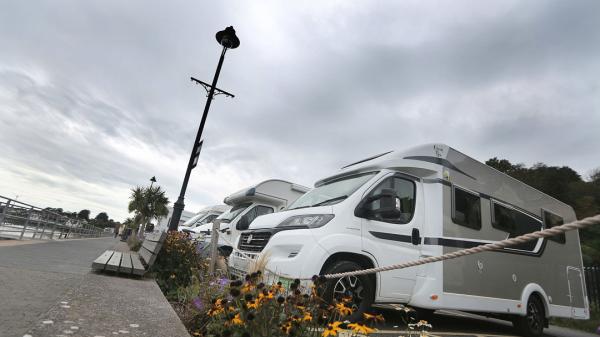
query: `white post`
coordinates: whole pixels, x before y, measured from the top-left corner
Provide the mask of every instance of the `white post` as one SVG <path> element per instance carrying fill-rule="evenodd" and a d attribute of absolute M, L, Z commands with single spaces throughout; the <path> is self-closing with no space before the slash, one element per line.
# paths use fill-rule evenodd
<path fill-rule="evenodd" d="M 218 246 L 218 240 L 220 228 L 220 220 L 214 220 L 213 223 L 211 232 L 210 255 L 209 274 L 213 274 L 215 270 L 216 260 L 217 260 Z"/>

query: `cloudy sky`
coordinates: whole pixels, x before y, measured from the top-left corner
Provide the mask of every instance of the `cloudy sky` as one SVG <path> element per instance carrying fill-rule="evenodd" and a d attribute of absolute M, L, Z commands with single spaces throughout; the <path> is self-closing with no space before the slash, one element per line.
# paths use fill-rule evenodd
<path fill-rule="evenodd" d="M 227 54 L 218 87 L 236 94 L 234 99 L 218 96 L 214 101 L 207 122 L 202 160 L 192 174 L 185 208 L 194 211 L 205 205 L 220 203 L 225 195 L 268 178 L 282 178 L 308 186 L 346 164 L 374 154 L 428 142 L 444 142 L 482 161 L 495 156 L 530 165 L 539 161 L 552 165 L 568 165 L 584 176 L 600 165 L 600 1 L 328 1 L 301 2 L 281 1 L 0 1 L 0 194 L 41 206 L 62 207 L 75 212 L 86 207 L 94 214 L 104 210 L 117 221 L 126 218 L 129 188 L 146 184 L 154 175 L 175 202 L 205 102 L 204 89 L 189 82 L 190 75 L 211 82 L 220 50 L 213 33 L 233 24 L 242 44 Z"/>

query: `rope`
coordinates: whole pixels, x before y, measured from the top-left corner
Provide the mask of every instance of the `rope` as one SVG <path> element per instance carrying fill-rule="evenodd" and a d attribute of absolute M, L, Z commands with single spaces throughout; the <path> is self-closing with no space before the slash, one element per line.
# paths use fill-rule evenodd
<path fill-rule="evenodd" d="M 582 229 L 594 225 L 600 224 L 600 214 L 594 216 L 585 218 L 581 220 L 542 230 L 526 234 L 513 238 L 507 239 L 493 243 L 486 244 L 471 248 L 461 250 L 434 257 L 429 257 L 398 264 L 349 272 L 321 275 L 327 279 L 340 278 L 350 276 L 363 275 L 410 267 L 457 258 L 468 255 L 489 251 L 499 250 L 508 247 L 520 244 L 540 238 L 545 238 L 558 235 L 571 230 Z M 301 280 L 306 280 L 311 278 L 304 278 Z"/>
<path fill-rule="evenodd" d="M 600 224 L 600 214 L 594 216 L 585 218 L 577 221 L 534 232 L 492 243 L 486 244 L 441 255 L 387 266 L 340 273 L 326 274 L 321 276 L 330 279 L 335 279 L 350 276 L 364 275 L 405 268 L 436 262 L 447 260 L 483 252 L 499 250 L 541 238 L 545 238 L 555 236 L 571 230 L 582 229 L 594 225 Z M 255 261 L 255 258 L 234 247 L 234 245 L 225 238 L 220 238 L 231 245 L 232 249 L 251 261 Z M 264 269 L 276 276 L 284 276 L 274 271 L 266 268 Z M 298 278 L 301 280 L 312 280 L 312 278 Z"/>

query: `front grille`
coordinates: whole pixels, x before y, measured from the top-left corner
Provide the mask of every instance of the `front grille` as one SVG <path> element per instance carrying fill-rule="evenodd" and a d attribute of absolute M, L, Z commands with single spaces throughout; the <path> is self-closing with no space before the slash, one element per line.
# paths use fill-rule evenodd
<path fill-rule="evenodd" d="M 257 252 L 261 252 L 264 248 L 268 242 L 272 234 L 273 233 L 267 232 L 245 232 L 247 233 L 242 233 L 240 239 L 239 243 L 238 248 L 243 251 Z"/>

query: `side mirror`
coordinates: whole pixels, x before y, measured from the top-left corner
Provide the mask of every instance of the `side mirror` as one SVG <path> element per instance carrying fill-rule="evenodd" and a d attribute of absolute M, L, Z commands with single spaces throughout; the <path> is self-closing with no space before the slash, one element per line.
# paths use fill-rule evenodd
<path fill-rule="evenodd" d="M 238 220 L 238 221 L 236 225 L 236 229 L 239 230 L 244 230 L 248 229 L 249 225 L 250 224 L 247 216 L 245 215 Z"/>
<path fill-rule="evenodd" d="M 380 217 L 389 219 L 399 217 L 401 214 L 401 203 L 394 190 L 390 189 L 383 189 L 380 193 L 365 199 L 361 206 L 355 211 L 355 215 L 364 217 L 369 214 L 374 215 L 379 215 Z M 378 200 L 380 204 L 376 207 L 368 207 Z"/>

